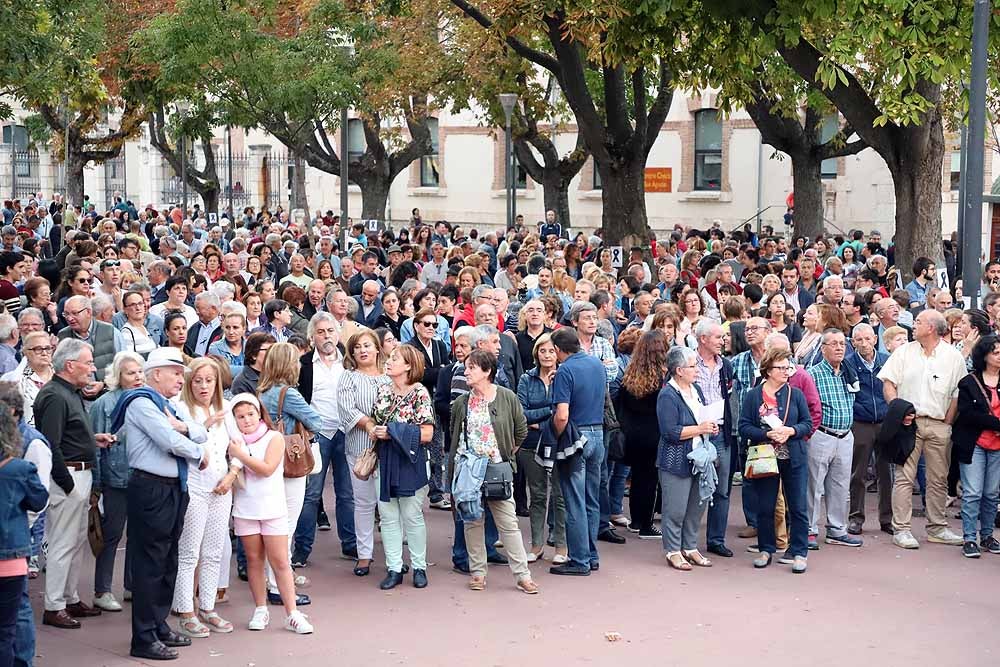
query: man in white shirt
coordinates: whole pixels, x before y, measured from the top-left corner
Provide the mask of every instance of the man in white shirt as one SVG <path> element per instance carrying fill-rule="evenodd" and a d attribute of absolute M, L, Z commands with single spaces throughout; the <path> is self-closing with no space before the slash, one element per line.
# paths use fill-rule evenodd
<path fill-rule="evenodd" d="M 305 567 L 314 545 L 318 513 L 328 467 L 332 470 L 336 504 L 337 530 L 343 557 L 357 559 L 357 552 L 354 519 L 354 501 L 350 471 L 345 454 L 345 435 L 341 428 L 338 405 L 338 390 L 344 370 L 343 359 L 339 344 L 339 331 L 333 315 L 327 312 L 317 312 L 310 321 L 308 333 L 315 350 L 300 357 L 301 366 L 299 390 L 303 397 L 323 419 L 323 426 L 316 435 L 322 459 L 321 470 L 308 478 L 303 505 L 293 540 L 292 563 L 298 567 Z"/>
<path fill-rule="evenodd" d="M 926 495 L 927 541 L 961 546 L 964 539 L 949 528 L 946 515 L 947 477 L 949 472 L 952 427 L 957 411 L 958 382 L 967 374 L 964 358 L 958 350 L 942 340 L 949 330 L 944 315 L 934 310 L 924 310 L 915 318 L 914 341 L 905 344 L 894 351 L 877 377 L 882 380 L 885 400 L 889 402 L 896 398 L 907 400 L 915 406 L 917 431 L 914 450 L 903 466 L 897 466 L 892 495 L 894 544 L 905 549 L 916 549 L 920 545 L 911 533 L 912 492 L 919 460 L 923 456 L 926 466 L 927 488 Z"/>

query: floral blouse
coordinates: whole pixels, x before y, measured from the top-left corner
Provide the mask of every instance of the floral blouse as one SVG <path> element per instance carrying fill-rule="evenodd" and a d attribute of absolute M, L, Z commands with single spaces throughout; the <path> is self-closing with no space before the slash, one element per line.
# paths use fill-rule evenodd
<path fill-rule="evenodd" d="M 386 425 L 391 422 L 400 422 L 421 425 L 434 423 L 433 403 L 427 389 L 421 384 L 417 384 L 405 395 L 399 396 L 394 392 L 392 383 L 380 385 L 377 392 L 373 410 L 372 418 L 377 425 Z"/>
<path fill-rule="evenodd" d="M 457 452 L 464 453 L 470 450 L 475 454 L 482 457 L 488 457 L 491 462 L 499 464 L 502 460 L 491 419 L 489 407 L 491 402 L 470 392 L 466 414 L 465 431 Z"/>

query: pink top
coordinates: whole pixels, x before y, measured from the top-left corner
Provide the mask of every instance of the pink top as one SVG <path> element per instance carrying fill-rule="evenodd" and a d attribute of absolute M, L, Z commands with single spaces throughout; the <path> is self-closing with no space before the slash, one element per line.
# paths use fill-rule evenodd
<path fill-rule="evenodd" d="M 26 576 L 28 572 L 27 560 L 22 557 L 6 560 L 0 560 L 0 578 L 9 577 Z"/>

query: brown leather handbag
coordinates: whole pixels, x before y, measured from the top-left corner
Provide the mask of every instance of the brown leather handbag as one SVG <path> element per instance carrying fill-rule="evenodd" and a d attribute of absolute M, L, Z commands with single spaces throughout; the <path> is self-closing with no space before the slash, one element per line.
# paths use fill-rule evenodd
<path fill-rule="evenodd" d="M 283 408 L 286 395 L 290 387 L 286 386 L 281 389 L 277 408 L 278 418 L 275 428 L 284 435 L 285 453 L 283 472 L 284 478 L 300 478 L 311 474 L 315 464 L 315 460 L 310 443 L 313 436 L 304 426 L 301 422 L 297 422 L 295 428 L 292 433 L 286 435 L 283 414 Z"/>

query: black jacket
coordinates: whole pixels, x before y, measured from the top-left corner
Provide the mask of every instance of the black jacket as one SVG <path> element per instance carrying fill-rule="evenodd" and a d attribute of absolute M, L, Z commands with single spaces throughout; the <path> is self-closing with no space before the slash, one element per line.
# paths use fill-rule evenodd
<path fill-rule="evenodd" d="M 990 409 L 990 399 L 983 391 L 985 384 L 980 373 L 972 372 L 958 383 L 958 407 L 957 418 L 952 430 L 953 454 L 960 463 L 969 464 L 977 441 L 984 431 L 1000 431 L 1000 419 L 993 415 Z"/>
<path fill-rule="evenodd" d="M 433 338 L 431 341 L 437 363 L 436 366 L 432 363 L 427 351 L 419 340 L 415 338 L 406 344 L 414 347 L 423 355 L 425 365 L 423 377 L 421 382 L 433 397 L 436 388 L 438 375 L 443 366 L 450 364 L 451 358 L 445 345 L 442 341 Z"/>
<path fill-rule="evenodd" d="M 300 356 L 300 367 L 299 382 L 297 387 L 299 391 L 306 403 L 311 403 L 311 399 L 313 387 L 313 358 L 314 352 L 310 351 Z M 342 342 L 337 344 L 342 360 L 345 352 Z"/>
<path fill-rule="evenodd" d="M 907 427 L 902 424 L 903 417 L 911 413 L 916 413 L 913 405 L 907 401 L 897 398 L 889 403 L 886 415 L 875 441 L 876 456 L 900 465 L 905 464 L 915 447 L 916 427 L 915 422 Z"/>
<path fill-rule="evenodd" d="M 184 345 L 184 353 L 191 357 L 197 356 L 195 350 L 196 345 L 203 325 L 202 321 L 198 321 L 188 330 L 187 339 Z M 221 326 L 217 326 L 215 330 L 210 335 L 208 343 L 206 347 L 206 354 L 209 346 L 223 338 L 223 332 Z"/>

